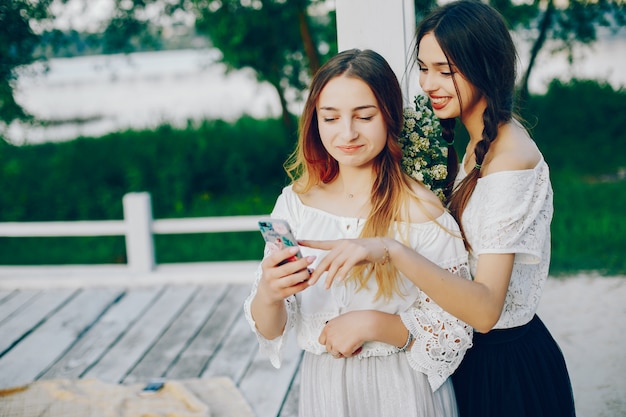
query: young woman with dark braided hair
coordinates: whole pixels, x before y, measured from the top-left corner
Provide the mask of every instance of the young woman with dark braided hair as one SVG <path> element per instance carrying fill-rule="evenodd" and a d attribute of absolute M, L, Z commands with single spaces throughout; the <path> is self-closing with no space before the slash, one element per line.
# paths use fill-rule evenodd
<path fill-rule="evenodd" d="M 479 1 L 459 0 L 436 9 L 420 23 L 417 30 L 416 55 L 420 70 L 420 86 L 430 98 L 435 113 L 444 123 L 450 134 L 455 119 L 463 123 L 470 137 L 448 206 L 461 227 L 470 256 L 471 282 L 438 267 L 408 247 L 390 238 L 299 242 L 303 245 L 331 251 L 319 262 L 308 283 L 313 284 L 324 274 L 327 287 L 334 281 L 341 281 L 353 266 L 366 264 L 384 251 L 388 251 L 391 263 L 440 306 L 474 328 L 474 344 L 452 377 L 461 417 L 550 417 L 575 415 L 573 395 L 566 365 L 560 348 L 536 314 L 539 301 L 548 275 L 550 256 L 550 224 L 553 214 L 552 191 L 547 164 L 528 132 L 515 116 L 513 110 L 517 54 L 505 21 L 495 9 Z"/>

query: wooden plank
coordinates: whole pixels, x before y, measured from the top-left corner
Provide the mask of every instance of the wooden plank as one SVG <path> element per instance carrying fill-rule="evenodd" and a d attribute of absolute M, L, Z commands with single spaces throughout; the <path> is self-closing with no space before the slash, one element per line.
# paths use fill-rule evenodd
<path fill-rule="evenodd" d="M 248 231 L 254 231 L 258 230 L 258 220 L 263 217 L 268 216 L 266 215 L 249 215 L 229 216 L 194 218 L 160 219 L 153 220 L 152 225 L 152 232 L 157 234 L 204 233 L 225 232 Z"/>
<path fill-rule="evenodd" d="M 56 310 L 60 308 L 72 298 L 78 291 L 74 289 L 58 289 L 39 293 L 29 298 L 29 300 L 24 302 L 20 311 L 4 320 L 0 326 L 0 356 L 4 355 L 8 351 L 23 338 L 43 323 Z M 27 298 L 29 294 L 25 291 Z"/>
<path fill-rule="evenodd" d="M 161 335 L 166 331 L 169 325 L 187 303 L 196 287 L 190 286 L 171 286 L 166 288 L 142 314 L 142 315 L 111 349 L 107 351 L 100 361 L 87 371 L 83 377 L 96 377 L 105 382 L 114 383 L 121 382 L 127 374 L 131 372 L 133 368 Z"/>
<path fill-rule="evenodd" d="M 79 378 L 104 355 L 107 350 L 140 318 L 141 314 L 161 291 L 159 287 L 137 287 L 121 292 L 116 300 L 95 324 L 83 335 L 78 340 L 67 353 L 48 370 L 41 378 L 46 379 Z"/>
<path fill-rule="evenodd" d="M 119 294 L 119 290 L 101 288 L 80 291 L 52 315 L 45 320 L 36 330 L 29 334 L 0 359 L 0 387 L 3 388 L 27 383 L 36 379 L 48 369 L 75 341 L 80 334 L 91 325 Z M 59 291 L 49 292 L 53 293 L 65 300 L 67 292 Z"/>
<path fill-rule="evenodd" d="M 8 290 L 0 290 L 0 305 L 4 302 L 9 298 L 16 294 L 19 291 L 15 290 L 10 290 L 6 289 Z"/>
<path fill-rule="evenodd" d="M 63 221 L 41 222 L 4 222 L 0 223 L 0 236 L 7 237 L 40 237 L 73 236 L 106 236 L 125 235 L 127 227 L 123 220 L 101 220 L 99 221 Z"/>
<path fill-rule="evenodd" d="M 284 403 L 280 413 L 279 417 L 298 417 L 299 403 L 300 386 L 301 376 L 300 367 L 299 365 L 294 378 L 287 394 L 287 397 Z"/>
<path fill-rule="evenodd" d="M 255 357 L 253 362 L 241 381 L 239 388 L 243 396 L 253 408 L 257 416 L 278 416 L 289 391 L 302 358 L 302 351 L 297 345 L 294 334 L 291 334 L 284 347 L 284 354 L 280 369 L 276 369 L 272 366 L 268 358 L 258 353 Z"/>
<path fill-rule="evenodd" d="M 224 284 L 219 285 L 210 285 L 197 287 L 192 298 L 182 312 L 152 348 L 141 360 L 124 380 L 124 383 L 133 383 L 147 380 L 151 378 L 164 376 L 167 370 L 197 333 L 215 308 L 219 300 L 223 298 L 228 287 Z"/>
<path fill-rule="evenodd" d="M 200 331 L 192 341 L 166 375 L 169 378 L 185 379 L 199 377 L 203 372 L 217 348 L 221 344 L 222 340 L 229 331 L 230 327 L 237 317 L 242 308 L 243 302 L 249 293 L 249 285 L 232 285 L 230 287 Z"/>
<path fill-rule="evenodd" d="M 0 325 L 10 316 L 26 306 L 35 296 L 39 294 L 40 290 L 17 290 L 11 292 L 0 301 Z"/>
<path fill-rule="evenodd" d="M 246 371 L 259 349 L 256 336 L 246 320 L 242 310 L 232 326 L 230 331 L 226 336 L 223 342 L 211 360 L 207 368 L 200 377 L 204 378 L 217 377 L 223 376 L 228 377 L 238 385 Z"/>

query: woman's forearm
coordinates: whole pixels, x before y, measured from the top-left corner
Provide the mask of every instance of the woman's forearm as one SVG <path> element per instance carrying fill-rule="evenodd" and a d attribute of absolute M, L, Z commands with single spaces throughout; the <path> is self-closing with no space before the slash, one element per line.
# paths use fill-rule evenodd
<path fill-rule="evenodd" d="M 373 310 L 370 312 L 374 315 L 372 325 L 370 326 L 372 333 L 368 339 L 383 342 L 392 345 L 400 347 L 404 346 L 408 336 L 408 332 L 399 315 L 386 313 Z"/>
<path fill-rule="evenodd" d="M 258 332 L 264 337 L 269 340 L 275 339 L 283 334 L 287 319 L 287 313 L 284 300 L 276 302 L 266 302 L 263 297 L 257 292 L 251 303 L 250 309 L 252 317 L 255 322 Z"/>
<path fill-rule="evenodd" d="M 446 311 L 473 327 L 481 332 L 487 332 L 493 327 L 500 317 L 510 277 L 510 268 L 512 268 L 512 256 L 501 255 L 498 259 L 494 255 L 490 262 L 484 263 L 483 271 L 477 271 L 477 276 L 481 273 L 489 278 L 482 280 L 468 280 L 439 267 L 412 249 L 393 239 L 385 239 L 391 259 L 395 267 Z"/>

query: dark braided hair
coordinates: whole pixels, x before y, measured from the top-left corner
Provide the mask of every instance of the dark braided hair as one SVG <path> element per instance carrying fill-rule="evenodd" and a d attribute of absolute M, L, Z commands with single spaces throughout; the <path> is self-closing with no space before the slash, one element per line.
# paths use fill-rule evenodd
<path fill-rule="evenodd" d="M 486 99 L 487 106 L 483 115 L 484 127 L 481 140 L 477 143 L 474 152 L 477 168 L 471 170 L 461 183 L 454 189 L 448 201 L 451 212 L 463 230 L 461 220 L 463 212 L 480 176 L 480 167 L 483 163 L 492 143 L 496 139 L 499 125 L 512 119 L 513 115 L 517 52 L 505 21 L 496 9 L 477 0 L 459 0 L 444 5 L 434 10 L 418 25 L 416 33 L 416 57 L 419 50 L 419 43 L 425 35 L 432 32 L 450 64 L 454 65 L 467 81 L 473 85 L 478 93 Z M 444 139 L 451 143 L 454 138 L 454 121 L 442 120 Z M 458 158 L 453 147 L 449 147 L 449 152 L 453 152 L 455 156 L 449 158 L 449 163 L 456 161 L 456 167 L 448 166 L 449 171 L 458 172 Z"/>

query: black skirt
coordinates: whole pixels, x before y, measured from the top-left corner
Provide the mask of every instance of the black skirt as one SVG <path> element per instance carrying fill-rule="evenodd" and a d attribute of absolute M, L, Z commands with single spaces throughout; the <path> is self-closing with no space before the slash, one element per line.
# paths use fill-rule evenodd
<path fill-rule="evenodd" d="M 473 347 L 468 350 L 461 364 L 452 377 L 459 410 L 460 417 L 575 417 L 573 393 L 570 380 L 563 355 L 559 347 L 541 320 L 536 315 L 528 324 L 510 329 L 496 329 L 485 334 L 474 332 Z"/>

